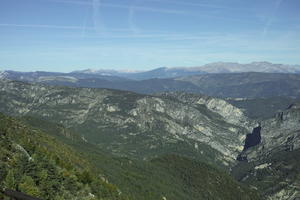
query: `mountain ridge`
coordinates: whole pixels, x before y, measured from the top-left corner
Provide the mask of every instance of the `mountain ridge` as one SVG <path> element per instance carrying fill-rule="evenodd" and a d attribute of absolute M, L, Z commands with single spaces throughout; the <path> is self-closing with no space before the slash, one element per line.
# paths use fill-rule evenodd
<path fill-rule="evenodd" d="M 245 185 L 240 184 L 227 174 L 209 165 L 176 155 L 165 155 L 149 161 L 140 161 L 114 157 L 87 143 L 69 140 L 62 135 L 58 136 L 55 131 L 47 132 L 47 122 L 43 122 L 43 131 L 35 127 L 11 117 L 4 116 L 0 112 L 0 150 L 1 154 L 0 159 L 0 190 L 4 187 L 21 191 L 27 194 L 47 200 L 75 199 L 94 200 L 107 199 L 134 200 L 143 199 L 147 200 L 158 199 L 173 199 L 177 200 L 186 199 L 241 199 L 246 200 L 261 199 L 255 190 L 248 189 Z M 183 167 L 190 169 L 186 172 Z M 51 123 L 52 129 L 55 124 Z M 55 138 L 51 137 L 54 132 Z M 79 170 L 81 167 L 86 170 Z M 19 150 L 14 150 L 15 146 Z"/>
<path fill-rule="evenodd" d="M 110 150 L 114 150 L 116 154 L 126 153 L 133 156 L 144 157 L 142 152 L 151 157 L 157 153 L 160 148 L 165 148 L 165 152 L 172 152 L 177 142 L 184 141 L 182 147 L 190 154 L 201 158 L 202 154 L 195 154 L 200 151 L 201 144 L 207 147 L 216 158 L 215 160 L 205 156 L 203 157 L 211 162 L 220 162 L 228 166 L 233 163 L 242 147 L 243 135 L 250 131 L 252 127 L 241 127 L 241 125 L 248 124 L 243 121 L 234 120 L 234 116 L 229 122 L 226 116 L 219 115 L 214 109 L 221 106 L 228 105 L 222 100 L 217 100 L 209 101 L 214 108 L 207 108 L 205 100 L 201 102 L 202 96 L 197 96 L 198 101 L 194 104 L 188 104 L 172 99 L 161 96 L 144 95 L 123 91 L 103 89 L 75 88 L 48 86 L 9 81 L 5 82 L 0 82 L 1 89 L 0 92 L 1 96 L 0 103 L 7 106 L 0 108 L 2 112 L 23 116 L 28 115 L 32 115 L 64 124 L 68 128 L 72 128 L 81 132 L 88 141 L 93 141 Z M 229 110 L 233 113 L 239 110 L 229 106 Z M 115 140 L 120 140 L 121 137 L 123 146 L 115 142 Z M 140 149 L 140 152 L 135 152 L 138 145 Z M 248 120 L 244 115 L 243 117 L 247 122 Z M 239 118 L 244 114 L 239 113 Z M 236 135 L 232 139 L 231 135 Z M 175 151 L 180 153 L 179 149 Z M 224 141 L 228 141 L 226 145 Z"/>
<path fill-rule="evenodd" d="M 158 71 L 163 78 L 169 78 L 179 76 L 187 75 L 191 75 L 194 73 L 198 74 L 209 73 L 231 73 L 252 72 L 256 72 L 279 73 L 300 73 L 300 65 L 279 64 L 275 64 L 270 62 L 263 61 L 259 62 L 253 62 L 244 64 L 232 62 L 215 62 L 206 64 L 201 66 L 183 67 L 161 67 L 153 69 L 147 71 L 137 72 L 133 71 L 128 73 L 129 77 L 137 77 L 141 76 L 138 80 L 143 79 L 143 74 L 147 73 L 151 74 Z M 86 70 L 79 70 L 75 72 L 91 74 L 100 74 L 104 73 L 112 75 L 116 75 L 118 74 L 121 76 L 126 76 L 126 73 L 116 70 L 93 70 L 90 69 Z M 147 76 L 147 79 L 152 78 L 158 78 L 151 76 Z M 171 74 L 169 75 L 161 75 L 168 72 Z"/>
<path fill-rule="evenodd" d="M 277 73 L 300 73 L 300 65 L 275 64 L 269 62 L 263 61 L 261 62 L 253 62 L 245 64 L 236 63 L 232 62 L 217 62 L 206 64 L 201 66 L 189 67 L 161 67 L 148 70 L 139 71 L 137 70 L 125 70 L 103 69 L 90 69 L 78 70 L 66 73 L 58 72 L 47 72 L 43 71 L 29 72 L 20 72 L 5 70 L 2 73 L 2 77 L 6 73 L 18 73 L 30 75 L 35 74 L 43 74 L 48 73 L 47 77 L 52 75 L 69 76 L 75 76 L 81 73 L 81 76 L 102 78 L 106 77 L 106 79 L 109 77 L 120 77 L 128 79 L 139 80 L 143 80 L 155 78 L 173 78 L 183 76 L 200 75 L 198 74 L 231 73 L 254 72 Z"/>
<path fill-rule="evenodd" d="M 171 153 L 187 157 L 193 160 L 204 162 L 231 172 L 242 182 L 253 185 L 265 195 L 274 199 L 279 199 L 278 195 L 283 191 L 287 199 L 299 194 L 294 188 L 299 183 L 296 158 L 299 154 L 300 111 L 298 104 L 291 105 L 286 111 L 278 114 L 273 118 L 265 120 L 252 120 L 245 116 L 242 110 L 221 99 L 204 95 L 177 92 L 148 95 L 119 90 L 88 88 L 79 88 L 60 86 L 50 86 L 33 83 L 26 83 L 8 80 L 0 80 L 0 112 L 21 117 L 26 116 L 38 117 L 51 122 L 61 124 L 71 130 L 76 130 L 86 141 L 116 156 L 127 157 L 138 160 L 152 160 L 158 157 Z M 284 183 L 284 185 L 274 189 L 272 184 L 264 183 L 272 178 L 273 172 L 278 174 L 279 179 L 272 179 L 275 184 Z M 289 165 L 294 178 L 289 181 L 284 181 L 286 177 L 285 170 Z M 287 157 L 294 158 L 289 161 Z M 266 186 L 260 188 L 262 184 Z M 294 187 L 289 187 L 292 183 Z"/>
<path fill-rule="evenodd" d="M 80 74 L 66 74 L 56 73 L 52 74 L 47 72 L 27 73 L 11 73 L 6 72 L 2 79 L 6 78 L 12 80 L 24 81 L 34 83 L 41 83 L 49 85 L 61 85 L 75 87 L 102 88 L 125 90 L 144 94 L 148 94 L 164 92 L 185 91 L 190 93 L 203 94 L 223 98 L 260 98 L 279 97 L 300 98 L 300 74 L 290 73 L 268 73 L 254 72 L 232 73 L 216 73 L 187 76 L 183 76 L 174 78 L 158 78 L 142 80 L 135 80 L 114 76 L 105 76 Z"/>

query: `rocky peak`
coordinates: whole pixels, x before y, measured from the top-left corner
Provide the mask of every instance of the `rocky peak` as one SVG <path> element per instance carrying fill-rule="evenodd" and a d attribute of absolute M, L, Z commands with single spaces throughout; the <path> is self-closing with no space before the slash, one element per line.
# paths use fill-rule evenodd
<path fill-rule="evenodd" d="M 300 102 L 296 103 L 294 103 L 289 106 L 288 109 L 289 110 L 296 109 L 300 109 Z"/>

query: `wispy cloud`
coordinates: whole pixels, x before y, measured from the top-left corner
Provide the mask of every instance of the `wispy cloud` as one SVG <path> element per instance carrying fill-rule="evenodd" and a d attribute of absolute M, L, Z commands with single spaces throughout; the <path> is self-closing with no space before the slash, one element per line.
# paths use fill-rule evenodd
<path fill-rule="evenodd" d="M 178 5 L 191 6 L 203 7 L 214 8 L 221 8 L 219 9 L 226 8 L 230 8 L 225 6 L 216 5 L 209 3 L 210 4 L 206 3 L 193 3 L 184 1 L 168 0 L 145 0 L 148 1 L 163 3 L 176 4 Z"/>
<path fill-rule="evenodd" d="M 36 0 L 39 1 L 49 2 L 56 3 L 60 3 L 80 5 L 91 6 L 94 11 L 94 18 L 102 18 L 99 12 L 100 6 L 105 7 L 127 9 L 129 13 L 129 25 L 132 30 L 138 31 L 138 28 L 134 22 L 135 13 L 143 11 L 159 13 L 190 16 L 197 17 L 206 18 L 211 19 L 226 20 L 241 22 L 252 20 L 253 19 L 245 19 L 221 15 L 217 15 L 214 13 L 210 13 L 210 11 L 202 12 L 192 12 L 191 10 L 179 9 L 170 9 L 162 8 L 161 4 L 154 7 L 137 5 L 137 2 L 145 2 L 144 0 L 140 1 L 136 0 L 135 4 L 124 4 L 108 3 L 98 0 L 87 1 L 77 0 Z M 195 3 L 183 2 L 175 0 L 147 0 L 150 1 L 154 1 L 160 3 L 166 2 L 169 3 L 186 5 L 193 6 L 200 6 L 218 8 L 222 9 L 226 8 L 230 9 L 230 7 L 221 6 L 217 4 L 207 4 Z M 101 24 L 99 21 L 97 22 L 101 29 L 105 29 L 104 26 L 104 22 L 102 19 Z M 95 17 L 96 14 L 99 17 Z"/>
<path fill-rule="evenodd" d="M 68 26 L 41 24 L 13 24 L 1 23 L 0 27 L 5 27 L 28 28 L 33 28 L 52 29 L 75 30 L 87 31 L 84 36 L 85 38 L 96 39 L 107 39 L 105 38 L 114 39 L 150 39 L 168 42 L 169 41 L 193 41 L 208 44 L 223 44 L 227 41 L 229 43 L 233 43 L 237 40 L 235 35 L 229 36 L 231 35 L 217 34 L 213 32 L 205 32 L 197 34 L 193 34 L 179 33 L 169 32 L 150 30 L 145 31 L 141 30 L 137 32 L 132 33 L 133 29 L 105 29 L 111 34 L 100 34 L 93 32 L 95 31 L 94 27 L 76 26 Z M 62 35 L 65 36 L 74 38 L 83 37 L 77 34 L 75 34 L 72 30 L 71 35 Z"/>
<path fill-rule="evenodd" d="M 268 33 L 269 30 L 272 25 L 276 14 L 280 6 L 284 0 L 278 0 L 275 2 L 275 6 L 272 13 L 271 14 L 264 27 L 262 35 L 263 35 L 264 38 Z"/>
<path fill-rule="evenodd" d="M 81 32 L 81 36 L 84 37 L 85 37 L 87 29 L 87 26 L 89 14 L 89 9 L 87 6 L 87 9 L 83 18 L 84 19 L 82 25 L 83 28 Z"/>
<path fill-rule="evenodd" d="M 188 12 L 183 10 L 167 9 L 151 7 L 141 6 L 135 6 L 135 9 L 143 11 L 156 12 L 172 14 L 188 14 Z M 42 0 L 44 1 L 62 3 L 66 3 L 82 5 L 94 6 L 95 1 L 99 1 L 98 2 L 100 5 L 99 0 L 92 0 L 94 1 L 92 2 L 85 1 L 67 0 Z M 101 6 L 106 7 L 119 8 L 130 9 L 131 7 L 130 5 L 120 4 L 102 3 L 101 2 Z"/>
<path fill-rule="evenodd" d="M 118 33 L 116 34 L 99 34 L 93 35 L 85 33 L 85 37 L 90 38 L 110 38 L 114 39 L 131 38 L 156 38 L 172 40 L 182 40 L 187 39 L 185 40 L 190 40 L 193 38 L 197 38 L 194 36 L 190 36 L 182 34 L 175 34 L 166 32 L 156 31 L 139 32 L 135 32 L 135 34 L 131 34 L 133 33 L 131 32 L 136 30 L 128 29 L 110 29 L 106 31 L 114 32 Z M 78 26 L 63 26 L 59 25 L 37 24 L 16 24 L 0 23 L 0 27 L 6 27 L 27 28 L 33 28 L 54 29 L 76 30 L 87 31 L 85 30 L 94 31 L 94 27 Z"/>
<path fill-rule="evenodd" d="M 134 35 L 138 35 L 141 34 L 142 30 L 142 29 L 137 26 L 135 22 L 136 10 L 137 12 L 136 6 L 138 6 L 140 2 L 139 0 L 134 0 L 134 1 L 131 5 L 128 12 L 128 24 L 130 29 Z"/>
<path fill-rule="evenodd" d="M 128 15 L 128 24 L 130 29 L 135 35 L 140 33 L 141 31 L 137 26 L 135 23 L 135 7 L 136 6 L 132 5 L 129 10 Z"/>
<path fill-rule="evenodd" d="M 105 30 L 100 14 L 100 8 L 102 4 L 101 4 L 100 0 L 92 0 L 93 14 L 93 24 L 95 29 L 98 34 L 104 34 Z"/>
<path fill-rule="evenodd" d="M 83 30 L 84 28 L 83 26 L 65 26 L 55 25 L 39 24 L 15 24 L 1 23 L 0 26 L 5 27 L 19 27 L 36 28 L 43 28 L 60 29 L 66 29 L 79 30 Z M 92 29 L 90 28 L 85 28 L 87 29 Z"/>
<path fill-rule="evenodd" d="M 12 27 L 29 28 L 41 28 L 58 29 L 75 30 L 83 30 L 81 31 L 88 30 L 95 30 L 94 27 L 78 26 L 66 26 L 58 25 L 40 24 L 18 24 L 4 23 L 0 23 L 0 26 L 5 27 Z M 127 29 L 109 29 L 109 31 L 116 32 L 127 32 L 131 30 Z"/>
<path fill-rule="evenodd" d="M 153 2 L 164 3 L 173 4 L 185 6 L 192 7 L 200 7 L 207 8 L 220 9 L 237 10 L 249 10 L 249 8 L 242 7 L 238 6 L 239 7 L 235 6 L 228 5 L 228 2 L 231 2 L 229 1 L 223 1 L 227 3 L 227 5 L 220 5 L 220 1 L 215 2 L 213 1 L 209 1 L 209 3 L 205 3 L 197 2 L 198 3 L 184 1 L 174 0 L 140 0 L 143 1 Z"/>

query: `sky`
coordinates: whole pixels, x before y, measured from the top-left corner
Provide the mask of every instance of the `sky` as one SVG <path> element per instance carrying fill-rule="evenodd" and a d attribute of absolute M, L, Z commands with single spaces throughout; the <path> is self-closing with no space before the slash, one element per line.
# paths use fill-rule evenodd
<path fill-rule="evenodd" d="M 146 70 L 161 67 L 199 66 L 205 64 L 218 61 L 247 63 L 255 61 L 267 61 L 275 63 L 292 64 L 300 64 L 300 0 L 294 0 L 144 0 L 0 0 L 0 70 L 33 71 L 53 71 L 68 72 L 76 70 L 87 69 Z"/>

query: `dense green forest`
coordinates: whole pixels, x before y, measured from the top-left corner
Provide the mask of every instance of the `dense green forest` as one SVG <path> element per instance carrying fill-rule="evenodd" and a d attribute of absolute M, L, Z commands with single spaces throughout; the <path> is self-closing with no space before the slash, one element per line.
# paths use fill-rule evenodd
<path fill-rule="evenodd" d="M 99 174 L 95 173 L 89 163 L 73 150 L 69 147 L 58 141 L 54 138 L 36 129 L 28 127 L 12 118 L 0 114 L 0 134 L 1 138 L 0 143 L 0 185 L 2 189 L 7 188 L 23 192 L 30 195 L 44 199 L 54 200 L 67 199 L 84 199 L 88 200 L 97 199 L 128 199 L 119 193 L 117 187 L 107 182 L 105 178 Z"/>
<path fill-rule="evenodd" d="M 62 126 L 44 121 L 38 123 L 32 118 L 15 119 L 0 114 L 0 123 L 1 142 L 0 151 L 1 158 L 0 169 L 0 183 L 1 189 L 8 188 L 23 192 L 30 195 L 44 199 L 112 199 L 116 200 L 121 199 L 151 200 L 156 199 L 173 199 L 177 200 L 188 199 L 259 199 L 257 193 L 241 185 L 228 175 L 212 166 L 175 155 L 166 155 L 149 161 L 135 160 L 113 156 L 93 145 L 86 143 L 78 136 Z M 41 128 L 35 128 L 27 123 L 35 124 Z"/>

